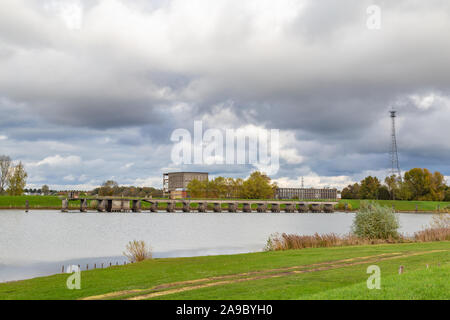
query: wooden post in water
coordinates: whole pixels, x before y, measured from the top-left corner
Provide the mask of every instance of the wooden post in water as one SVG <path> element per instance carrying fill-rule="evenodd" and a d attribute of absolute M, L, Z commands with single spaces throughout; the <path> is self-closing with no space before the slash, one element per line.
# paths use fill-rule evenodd
<path fill-rule="evenodd" d="M 62 269 L 61 273 L 64 273 L 64 265 L 62 265 Z"/>
<path fill-rule="evenodd" d="M 418 211 L 418 205 L 416 203 L 415 208 L 416 214 Z"/>
<path fill-rule="evenodd" d="M 89 265 L 87 264 L 86 266 L 86 270 L 89 270 Z"/>
<path fill-rule="evenodd" d="M 25 206 L 26 208 L 25 212 L 29 212 L 29 200 L 26 200 Z"/>

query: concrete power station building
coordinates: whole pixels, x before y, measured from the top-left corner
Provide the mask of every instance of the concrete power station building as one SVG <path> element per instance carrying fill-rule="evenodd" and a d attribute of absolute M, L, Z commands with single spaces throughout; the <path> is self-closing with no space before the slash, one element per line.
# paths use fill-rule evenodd
<path fill-rule="evenodd" d="M 199 181 L 208 181 L 208 173 L 202 172 L 174 172 L 170 173 L 163 173 L 163 193 L 165 196 L 168 195 L 172 198 L 186 198 L 187 194 L 186 190 L 189 183 L 190 182 L 195 179 Z"/>

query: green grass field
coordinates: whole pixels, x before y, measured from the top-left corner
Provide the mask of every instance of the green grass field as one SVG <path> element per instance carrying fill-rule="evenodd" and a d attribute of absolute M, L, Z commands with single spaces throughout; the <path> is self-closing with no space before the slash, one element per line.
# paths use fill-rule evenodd
<path fill-rule="evenodd" d="M 61 209 L 61 199 L 56 196 L 0 196 L 0 209 L 24 209 L 26 200 L 29 200 L 30 209 Z M 447 208 L 450 210 L 450 202 L 422 201 L 409 201 L 387 200 L 374 200 L 382 205 L 392 207 L 393 204 L 397 211 L 412 212 L 416 210 L 416 205 L 419 212 L 437 212 L 438 206 L 441 211 Z M 345 199 L 338 202 L 343 203 L 349 203 L 354 211 L 359 208 L 361 200 L 349 200 Z M 70 201 L 70 209 L 78 209 L 80 205 L 79 201 Z M 146 209 L 149 208 L 149 204 L 144 202 L 142 204 L 142 208 Z M 177 207 L 181 208 L 182 204 L 178 202 Z M 257 205 L 252 205 L 252 209 L 256 209 Z M 161 208 L 164 209 L 165 205 L 161 204 Z M 197 204 L 193 204 L 192 207 L 195 208 Z M 226 207 L 225 203 L 222 207 Z"/>
<path fill-rule="evenodd" d="M 417 206 L 418 211 L 426 212 L 430 212 L 437 211 L 439 205 L 439 209 L 442 210 L 446 208 L 450 209 L 450 202 L 446 202 L 442 201 L 443 202 L 433 201 L 411 201 L 389 200 L 370 200 L 378 203 L 382 205 L 391 207 L 394 205 L 395 210 L 402 211 L 415 211 Z M 345 199 L 339 201 L 342 203 L 347 203 L 351 204 L 353 210 L 358 209 L 362 200 L 353 200 Z"/>
<path fill-rule="evenodd" d="M 85 271 L 81 272 L 81 290 L 68 290 L 65 285 L 69 274 L 61 274 L 21 281 L 0 284 L 0 299 L 76 299 L 89 297 L 113 299 L 300 299 L 450 299 L 449 269 L 450 257 L 450 242 L 400 244 L 323 248 L 202 257 L 154 259 L 128 265 Z M 368 265 L 378 265 L 381 271 L 381 290 L 367 290 L 366 283 L 368 277 L 367 270 Z M 404 266 L 404 273 L 399 276 L 398 271 L 400 265 Z"/>

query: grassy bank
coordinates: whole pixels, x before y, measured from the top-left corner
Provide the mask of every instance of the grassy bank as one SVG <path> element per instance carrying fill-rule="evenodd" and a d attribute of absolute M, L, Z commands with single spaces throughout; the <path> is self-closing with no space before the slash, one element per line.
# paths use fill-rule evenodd
<path fill-rule="evenodd" d="M 448 280 L 450 257 L 450 242 L 423 243 L 322 248 L 204 257 L 154 259 L 130 265 L 85 271 L 81 275 L 81 290 L 68 290 L 65 286 L 68 274 L 63 274 L 15 282 L 0 284 L 0 299 L 76 299 L 89 297 L 115 299 L 131 298 L 136 299 L 326 299 L 330 298 L 371 299 L 385 298 L 392 299 L 450 299 L 450 284 Z M 381 270 L 381 290 L 369 290 L 364 286 L 369 275 L 366 272 L 368 265 L 377 264 Z M 398 276 L 398 269 L 400 265 L 404 266 L 405 273 Z M 426 268 L 427 263 L 431 269 Z"/>
<path fill-rule="evenodd" d="M 56 196 L 0 196 L 0 209 L 25 209 L 25 204 L 27 200 L 29 201 L 30 209 L 61 209 L 61 199 Z M 388 200 L 373 200 L 382 205 L 391 207 L 394 205 L 396 211 L 405 212 L 414 212 L 417 206 L 418 212 L 436 212 L 439 206 L 440 211 L 442 211 L 446 208 L 450 208 L 450 202 L 422 201 L 410 201 Z M 352 210 L 357 210 L 360 206 L 360 200 L 340 200 L 339 203 L 347 203 L 351 205 Z M 77 210 L 80 205 L 80 201 L 70 201 L 70 209 Z M 144 209 L 148 209 L 150 204 L 143 202 L 141 207 Z M 177 208 L 182 208 L 182 203 L 177 204 Z M 256 209 L 257 205 L 252 205 L 252 209 Z M 165 205 L 161 204 L 161 208 L 164 209 Z M 193 204 L 192 207 L 196 208 L 197 204 Z M 221 205 L 226 208 L 226 204 Z M 282 210 L 284 207 L 282 204 L 281 206 Z M 212 211 L 212 206 L 210 208 Z"/>
<path fill-rule="evenodd" d="M 450 202 L 446 202 L 430 201 L 411 201 L 389 200 L 365 200 L 368 201 L 372 201 L 380 204 L 381 205 L 390 207 L 394 206 L 396 211 L 411 212 L 417 211 L 422 212 L 434 212 L 438 210 L 442 211 L 446 208 L 450 209 Z M 361 200 L 344 199 L 339 201 L 341 203 L 347 203 L 351 205 L 353 210 L 359 209 Z"/>

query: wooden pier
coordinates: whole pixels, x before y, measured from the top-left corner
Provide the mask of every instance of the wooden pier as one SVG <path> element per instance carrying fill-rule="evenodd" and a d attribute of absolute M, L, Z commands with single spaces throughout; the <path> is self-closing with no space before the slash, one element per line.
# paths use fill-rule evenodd
<path fill-rule="evenodd" d="M 175 200 L 153 199 L 141 198 L 143 199 L 103 197 L 105 198 L 70 198 L 62 200 L 62 212 L 68 212 L 70 201 L 80 201 L 80 212 L 87 212 L 88 208 L 88 201 L 91 201 L 90 209 L 96 210 L 100 212 L 143 212 L 142 203 L 145 202 L 149 204 L 148 211 L 153 212 L 163 211 L 172 212 L 180 211 L 183 212 L 229 212 L 233 213 L 238 212 L 286 212 L 290 213 L 297 212 L 334 212 L 334 206 L 338 203 L 335 201 L 326 202 L 310 201 L 300 201 L 252 200 L 195 200 L 181 199 Z"/>

